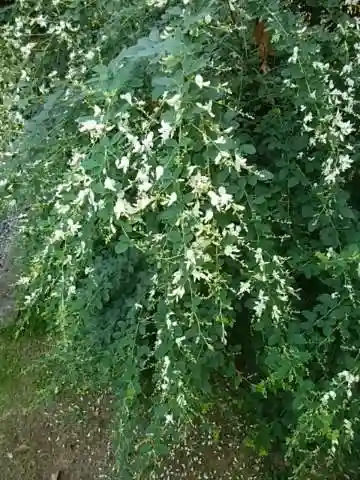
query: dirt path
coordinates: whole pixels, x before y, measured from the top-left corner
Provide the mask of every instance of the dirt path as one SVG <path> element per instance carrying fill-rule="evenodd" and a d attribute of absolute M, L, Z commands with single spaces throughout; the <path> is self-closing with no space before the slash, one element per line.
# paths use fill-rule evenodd
<path fill-rule="evenodd" d="M 105 416 L 100 406 L 89 405 L 85 401 L 84 404 L 58 404 L 53 408 L 48 408 L 26 413 L 11 414 L 1 421 L 1 432 L 0 436 L 1 450 L 0 464 L 3 478 L 7 480 L 52 480 L 52 476 L 58 480 L 83 480 L 110 479 L 110 458 L 111 446 L 109 438 L 104 427 Z"/>
<path fill-rule="evenodd" d="M 25 339 L 15 342 L 0 336 L 0 478 L 6 480 L 122 480 L 114 473 L 111 436 L 112 402 L 110 396 L 98 395 L 57 397 L 53 402 L 47 402 L 40 405 L 36 402 L 38 382 L 37 361 L 47 347 L 39 339 Z M 157 471 L 144 480 L 195 480 L 199 479 L 216 480 L 226 479 L 237 480 L 259 480 L 264 478 L 261 474 L 261 460 L 255 458 L 243 445 L 246 427 L 237 422 L 226 426 L 220 417 L 210 423 L 210 430 L 202 425 L 195 429 L 187 442 L 175 447 L 169 457 Z"/>
<path fill-rule="evenodd" d="M 112 405 L 110 400 L 100 395 L 96 396 L 68 398 L 44 405 L 35 406 L 36 394 L 36 371 L 28 368 L 29 362 L 35 362 L 43 347 L 39 341 L 29 340 L 13 344 L 7 339 L 0 338 L 0 462 L 1 478 L 8 480 L 110 480 L 113 461 L 111 457 L 111 444 L 109 431 Z"/>

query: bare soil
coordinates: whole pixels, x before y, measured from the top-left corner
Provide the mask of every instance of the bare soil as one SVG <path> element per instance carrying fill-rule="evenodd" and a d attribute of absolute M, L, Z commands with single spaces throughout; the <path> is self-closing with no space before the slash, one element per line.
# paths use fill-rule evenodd
<path fill-rule="evenodd" d="M 113 401 L 111 397 L 94 393 L 84 396 L 67 394 L 66 397 L 57 396 L 52 402 L 38 403 L 36 362 L 48 346 L 39 339 L 29 339 L 13 342 L 0 336 L 0 480 L 122 480 L 115 473 L 111 437 Z M 170 455 L 147 480 L 176 479 L 192 480 L 201 479 L 261 480 L 261 461 L 245 448 L 243 443 L 246 427 L 240 424 L 225 425 L 220 417 L 212 421 L 210 430 L 199 425 L 184 443 L 176 445 L 172 450 Z"/>
<path fill-rule="evenodd" d="M 52 476 L 58 480 L 85 480 L 110 479 L 111 447 L 104 423 L 107 419 L 107 413 L 103 411 L 104 406 L 87 405 L 85 401 L 84 408 L 86 412 L 83 421 L 79 418 L 74 418 L 73 405 L 69 404 L 65 405 L 59 404 L 53 407 L 25 413 L 10 414 L 1 419 L 0 454 L 0 465 L 3 478 L 7 480 L 52 480 Z M 76 405 L 80 409 L 82 405 Z"/>
<path fill-rule="evenodd" d="M 110 479 L 112 474 L 111 436 L 109 431 L 112 405 L 111 399 L 101 395 L 95 395 L 62 399 L 58 398 L 53 402 L 37 405 L 36 398 L 34 370 L 27 368 L 30 362 L 35 362 L 44 347 L 38 340 L 18 342 L 10 347 L 9 340 L 0 339 L 0 478 L 6 480 L 85 480 Z"/>

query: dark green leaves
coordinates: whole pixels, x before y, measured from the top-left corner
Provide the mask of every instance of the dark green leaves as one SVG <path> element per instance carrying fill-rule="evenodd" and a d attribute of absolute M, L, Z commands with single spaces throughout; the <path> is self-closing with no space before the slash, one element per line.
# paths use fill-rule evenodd
<path fill-rule="evenodd" d="M 244 145 L 240 145 L 239 150 L 242 153 L 246 155 L 253 155 L 256 153 L 256 149 L 254 145 L 250 144 L 242 144 Z"/>

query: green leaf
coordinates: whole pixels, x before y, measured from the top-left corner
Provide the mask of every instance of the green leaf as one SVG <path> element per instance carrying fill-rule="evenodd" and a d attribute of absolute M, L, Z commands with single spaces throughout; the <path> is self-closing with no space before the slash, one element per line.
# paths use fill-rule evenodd
<path fill-rule="evenodd" d="M 266 202 L 266 200 L 265 196 L 256 196 L 252 202 L 253 204 L 258 205 L 259 205 Z"/>
<path fill-rule="evenodd" d="M 298 333 L 294 334 L 292 334 L 290 339 L 292 344 L 297 345 L 306 345 L 306 339 L 302 334 Z"/>
<path fill-rule="evenodd" d="M 338 246 L 338 237 L 337 233 L 335 229 L 330 227 L 325 227 L 327 228 L 323 228 L 320 232 L 320 238 L 322 242 L 325 246 L 330 246 L 334 247 Z"/>
<path fill-rule="evenodd" d="M 173 244 L 181 244 L 182 240 L 182 235 L 180 231 L 178 230 L 173 230 L 169 232 L 167 236 L 168 241 L 172 243 Z"/>
<path fill-rule="evenodd" d="M 256 149 L 254 145 L 250 144 L 242 144 L 239 149 L 241 153 L 247 154 L 248 155 L 252 155 L 256 154 Z"/>
<path fill-rule="evenodd" d="M 258 171 L 257 174 L 259 180 L 264 181 L 269 181 L 273 179 L 274 175 L 269 171 L 264 169 L 265 170 Z"/>
<path fill-rule="evenodd" d="M 312 206 L 310 205 L 303 205 L 302 208 L 302 217 L 307 218 L 312 218 L 314 215 L 314 210 Z"/>
<path fill-rule="evenodd" d="M 354 209 L 349 208 L 346 204 L 339 206 L 339 213 L 342 217 L 350 219 L 354 219 L 355 217 L 353 210 Z"/>
<path fill-rule="evenodd" d="M 288 187 L 291 188 L 299 184 L 299 178 L 296 176 L 294 176 L 288 179 Z"/>
<path fill-rule="evenodd" d="M 283 180 L 288 176 L 289 172 L 289 168 L 285 167 L 287 168 L 282 168 L 279 173 L 278 175 L 278 179 L 282 181 Z"/>
<path fill-rule="evenodd" d="M 247 183 L 252 186 L 255 186 L 257 183 L 258 179 L 257 175 L 249 175 L 247 178 Z"/>
<path fill-rule="evenodd" d="M 311 233 L 315 231 L 318 227 L 319 224 L 317 220 L 315 219 L 311 220 L 308 224 L 308 231 Z"/>
<path fill-rule="evenodd" d="M 128 236 L 122 235 L 124 236 L 121 236 L 115 246 L 115 251 L 117 254 L 121 254 L 127 251 L 132 245 L 132 243 Z"/>

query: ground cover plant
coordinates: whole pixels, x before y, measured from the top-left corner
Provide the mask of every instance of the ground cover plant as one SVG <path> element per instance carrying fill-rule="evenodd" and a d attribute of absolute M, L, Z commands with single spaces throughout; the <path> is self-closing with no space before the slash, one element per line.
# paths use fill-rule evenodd
<path fill-rule="evenodd" d="M 145 1 L 21 0 L 1 14 L 1 127 L 2 211 L 14 206 L 22 213 L 17 285 L 19 330 L 46 331 L 58 344 L 50 359 L 56 383 L 86 388 L 111 388 L 118 399 L 117 418 L 118 463 L 122 478 L 139 478 L 153 468 L 159 457 L 186 434 L 187 426 L 220 403 L 228 404 L 231 421 L 240 422 L 238 406 L 254 426 L 246 442 L 263 453 L 276 452 L 284 459 L 277 471 L 287 478 L 330 478 L 357 474 L 359 466 L 355 455 L 359 439 L 359 229 L 358 110 L 360 67 L 359 22 L 354 2 L 326 0 L 307 2 L 243 0 L 151 0 Z"/>

